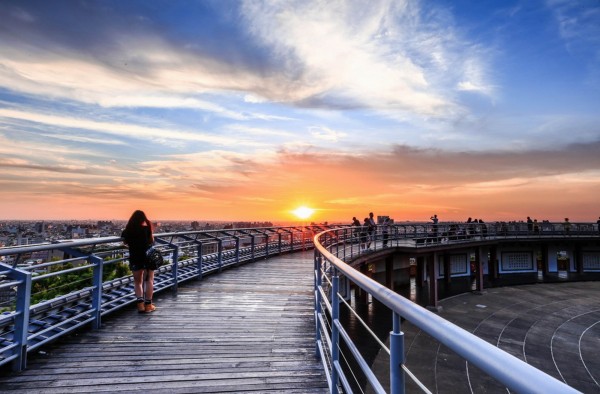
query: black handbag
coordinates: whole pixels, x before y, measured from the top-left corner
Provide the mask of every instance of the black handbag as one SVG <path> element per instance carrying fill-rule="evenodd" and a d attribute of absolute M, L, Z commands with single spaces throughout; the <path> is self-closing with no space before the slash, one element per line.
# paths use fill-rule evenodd
<path fill-rule="evenodd" d="M 165 262 L 163 257 L 160 251 L 153 246 L 152 246 L 147 249 L 146 254 L 146 269 L 155 270 L 162 266 Z"/>

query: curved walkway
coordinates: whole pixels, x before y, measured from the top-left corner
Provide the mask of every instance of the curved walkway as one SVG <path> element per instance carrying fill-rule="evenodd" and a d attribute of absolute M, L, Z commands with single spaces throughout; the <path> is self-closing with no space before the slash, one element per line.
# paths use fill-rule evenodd
<path fill-rule="evenodd" d="M 468 293 L 440 301 L 442 309 L 440 316 L 454 323 L 584 393 L 600 393 L 600 282 L 573 282 L 557 284 L 541 284 L 487 289 L 483 295 Z M 403 327 L 407 352 L 406 365 L 433 393 L 507 393 L 505 388 L 432 339 L 426 334 L 406 323 Z M 416 385 L 407 382 L 407 392 L 417 392 Z"/>
<path fill-rule="evenodd" d="M 313 305 L 313 251 L 283 255 L 225 270 L 221 273 L 179 285 L 178 294 L 167 291 L 154 295 L 158 310 L 150 314 L 138 314 L 133 304 L 120 313 L 105 318 L 102 329 L 77 333 L 57 342 L 29 360 L 27 369 L 21 373 L 0 376 L 0 393 L 136 392 L 153 393 L 248 393 L 252 392 L 327 393 L 327 385 L 322 366 L 315 356 Z"/>

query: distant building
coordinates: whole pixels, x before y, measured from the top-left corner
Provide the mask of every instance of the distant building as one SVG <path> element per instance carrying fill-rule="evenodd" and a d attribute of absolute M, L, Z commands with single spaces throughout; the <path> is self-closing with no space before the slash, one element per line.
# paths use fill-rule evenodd
<path fill-rule="evenodd" d="M 41 234 L 42 234 L 45 232 L 45 228 L 43 220 L 42 222 L 39 222 L 35 223 L 34 229 L 36 233 Z"/>
<path fill-rule="evenodd" d="M 77 226 L 76 228 L 72 228 L 71 231 L 71 238 L 75 239 L 78 238 L 85 238 L 87 233 L 87 229 Z"/>

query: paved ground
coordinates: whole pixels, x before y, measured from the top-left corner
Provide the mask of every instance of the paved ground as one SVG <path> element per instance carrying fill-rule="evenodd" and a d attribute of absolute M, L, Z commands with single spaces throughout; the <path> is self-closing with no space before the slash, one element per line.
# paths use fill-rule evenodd
<path fill-rule="evenodd" d="M 600 393 L 600 282 L 572 282 L 557 284 L 540 284 L 489 289 L 482 295 L 467 293 L 442 301 L 443 310 L 440 315 L 454 323 L 552 376 L 585 393 Z M 402 328 L 406 335 L 407 367 L 434 393 L 507 393 L 506 388 L 473 367 L 421 331 L 405 323 Z M 407 392 L 420 392 L 414 384 L 407 384 Z M 377 362 L 389 362 L 380 357 Z"/>

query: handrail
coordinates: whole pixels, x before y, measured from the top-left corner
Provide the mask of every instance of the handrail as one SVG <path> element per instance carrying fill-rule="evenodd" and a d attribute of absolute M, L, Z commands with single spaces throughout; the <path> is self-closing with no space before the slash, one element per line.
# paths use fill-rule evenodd
<path fill-rule="evenodd" d="M 132 276 L 127 275 L 103 282 L 103 274 L 108 266 L 127 261 L 128 255 L 120 237 L 109 237 L 62 241 L 32 245 L 0 248 L 0 296 L 9 296 L 9 301 L 14 307 L 0 315 L 0 366 L 10 363 L 13 370 L 20 371 L 26 368 L 27 353 L 83 326 L 91 324 L 92 328 L 100 328 L 102 318 L 135 301 Z M 332 226 L 286 226 L 276 227 L 159 233 L 154 235 L 157 248 L 163 255 L 168 264 L 158 269 L 155 274 L 155 293 L 169 289 L 176 291 L 178 283 L 194 279 L 201 279 L 204 275 L 216 273 L 222 269 L 278 254 L 303 250 L 313 247 L 312 238 L 316 230 Z M 37 282 L 76 272 L 84 272 L 78 277 L 81 284 L 76 290 L 53 296 L 36 304 L 32 303 L 32 289 Z M 62 251 L 66 256 L 57 260 L 28 265 L 20 264 L 34 253 L 45 251 Z M 213 251 L 202 249 L 211 245 L 216 245 Z M 299 236 L 304 234 L 310 230 L 310 237 Z"/>
<path fill-rule="evenodd" d="M 578 391 L 474 335 L 398 294 L 361 273 L 336 256 L 331 250 L 336 246 L 331 240 L 340 239 L 345 251 L 347 240 L 340 235 L 346 234 L 344 230 L 330 229 L 317 234 L 314 239 L 315 251 L 315 307 L 318 353 L 330 358 L 322 360 L 325 369 L 331 369 L 330 365 L 337 362 L 336 349 L 339 334 L 332 332 L 320 323 L 326 316 L 324 309 L 328 311 L 334 327 L 341 329 L 335 308 L 344 294 L 337 291 L 337 284 L 341 277 L 355 284 L 390 309 L 394 317 L 394 330 L 391 334 L 392 342 L 397 340 L 401 342 L 395 350 L 392 343 L 390 366 L 391 389 L 393 393 L 404 393 L 402 362 L 394 364 L 398 360 L 404 360 L 402 334 L 400 330 L 400 318 L 405 319 L 510 389 L 520 393 L 542 392 L 547 393 L 577 393 Z M 338 381 L 335 373 L 331 373 L 329 385 L 331 393 L 338 393 L 338 384 L 344 384 L 345 377 L 340 377 Z M 325 334 L 328 347 L 324 348 L 322 338 Z M 329 277 L 333 286 L 329 287 L 324 275 Z M 358 239 L 350 238 L 350 246 Z"/>
<path fill-rule="evenodd" d="M 69 240 L 25 246 L 0 248 L 0 258 L 5 258 L 5 262 L 0 261 L 0 291 L 6 293 L 6 289 L 16 289 L 15 309 L 0 315 L 0 366 L 12 362 L 13 369 L 19 371 L 26 368 L 26 353 L 90 323 L 94 329 L 99 327 L 102 318 L 135 301 L 131 274 L 102 282 L 103 268 L 128 260 L 120 236 L 76 240 Z M 217 272 L 221 269 L 277 254 L 313 248 L 313 238 L 304 236 L 307 230 L 312 234 L 317 230 L 337 228 L 337 233 L 325 231 L 328 235 L 321 243 L 340 253 L 346 253 L 346 248 L 339 249 L 340 244 L 354 239 L 356 229 L 349 226 L 319 225 L 175 232 L 155 234 L 158 247 L 168 264 L 157 270 L 155 278 L 155 293 L 168 289 L 177 290 L 177 284 Z M 453 224 L 405 223 L 389 227 L 389 240 L 397 246 L 426 247 L 447 243 L 472 242 L 475 238 L 498 239 L 547 237 L 564 236 L 565 230 L 563 224 L 552 224 L 552 228 L 544 229 L 542 234 L 529 234 L 520 223 L 506 231 L 496 232 L 494 224 L 466 226 L 458 223 L 455 227 L 466 231 L 463 238 L 448 231 Z M 79 270 L 89 270 L 89 283 L 79 289 L 35 304 L 31 302 L 32 287 L 36 281 Z M 18 265 L 20 261 L 31 253 L 58 250 L 65 252 L 70 257 L 27 267 Z M 568 235 L 585 237 L 598 234 L 594 224 L 573 224 Z M 213 252 L 202 250 L 205 245 L 225 243 L 232 249 L 220 248 Z M 67 263 L 77 263 L 77 259 L 83 262 L 80 266 L 71 268 L 59 267 Z M 46 272 L 56 269 L 52 274 L 38 275 L 35 271 L 41 268 Z M 318 315 L 318 321 L 325 323 L 324 315 Z M 323 303 L 329 311 L 332 307 L 323 299 Z M 330 338 L 324 337 L 324 341 L 331 347 Z M 424 237 L 424 244 L 418 243 L 419 237 Z M 317 293 L 326 295 L 322 289 Z"/>

